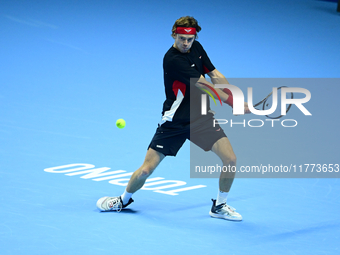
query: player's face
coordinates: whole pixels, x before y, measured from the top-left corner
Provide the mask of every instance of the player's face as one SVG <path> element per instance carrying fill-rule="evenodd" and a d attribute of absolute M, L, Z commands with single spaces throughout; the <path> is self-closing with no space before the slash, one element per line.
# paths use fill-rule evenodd
<path fill-rule="evenodd" d="M 195 35 L 177 34 L 176 34 L 174 46 L 177 49 L 181 52 L 183 53 L 187 53 L 190 49 L 194 41 L 195 37 Z"/>

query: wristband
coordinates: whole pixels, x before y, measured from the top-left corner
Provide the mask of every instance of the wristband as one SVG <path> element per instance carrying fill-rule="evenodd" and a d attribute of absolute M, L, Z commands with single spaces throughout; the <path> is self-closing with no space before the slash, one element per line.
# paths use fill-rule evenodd
<path fill-rule="evenodd" d="M 224 88 L 223 91 L 224 92 L 229 95 L 227 100 L 223 102 L 225 103 L 232 107 L 233 107 L 233 98 L 232 93 L 228 88 Z"/>
<path fill-rule="evenodd" d="M 232 93 L 228 88 L 224 88 L 223 91 L 224 92 L 229 95 L 232 95 Z"/>

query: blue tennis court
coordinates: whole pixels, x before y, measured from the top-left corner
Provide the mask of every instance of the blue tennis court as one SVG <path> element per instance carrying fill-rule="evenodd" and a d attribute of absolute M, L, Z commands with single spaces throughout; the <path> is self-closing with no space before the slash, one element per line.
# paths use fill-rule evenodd
<path fill-rule="evenodd" d="M 266 125 L 260 128 L 224 125 L 224 129 L 232 144 L 238 159 L 238 166 L 271 165 L 299 166 L 326 165 L 328 169 L 340 164 L 339 156 L 338 113 L 340 41 L 340 13 L 336 12 L 337 3 L 333 1 L 299 0 L 269 1 L 176 1 L 42 1 L 0 1 L 0 109 L 0 254 L 96 254 L 109 253 L 142 254 L 340 254 L 340 183 L 338 178 L 265 178 L 236 178 L 227 201 L 243 215 L 241 223 L 210 218 L 211 199 L 217 197 L 218 178 L 192 178 L 190 174 L 190 142 L 185 144 L 176 157 L 166 157 L 145 186 L 132 197 L 136 201 L 121 212 L 99 212 L 95 203 L 100 197 L 121 195 L 131 175 L 142 163 L 149 143 L 160 119 L 164 95 L 162 61 L 164 54 L 172 46 L 171 29 L 176 18 L 187 15 L 194 16 L 203 28 L 198 37 L 214 64 L 232 83 L 241 78 L 252 80 L 259 78 L 306 79 L 311 82 L 302 86 L 311 92 L 311 100 L 304 105 L 313 115 L 305 117 L 296 106 L 289 113 L 289 118 L 297 120 L 298 126 L 291 128 Z M 267 94 L 269 87 L 260 85 L 253 88 L 257 95 Z M 126 128 L 118 129 L 114 123 L 120 118 L 126 119 Z M 242 121 L 245 117 L 239 116 L 234 121 Z M 243 91 L 252 85 L 241 85 Z"/>

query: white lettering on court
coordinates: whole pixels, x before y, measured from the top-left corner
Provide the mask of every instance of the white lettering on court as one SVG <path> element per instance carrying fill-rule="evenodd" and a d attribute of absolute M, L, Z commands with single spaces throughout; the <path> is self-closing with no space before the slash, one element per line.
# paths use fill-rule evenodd
<path fill-rule="evenodd" d="M 134 173 L 123 170 L 107 171 L 111 169 L 108 167 L 104 167 L 96 168 L 93 164 L 77 163 L 74 164 L 69 164 L 60 166 L 52 167 L 44 169 L 45 172 L 54 173 L 62 173 L 68 176 L 82 175 L 79 178 L 86 179 L 91 179 L 94 181 L 98 181 L 109 180 L 110 184 L 121 186 L 127 186 L 128 182 L 130 178 L 126 178 Z M 166 180 L 162 177 L 154 177 L 146 180 L 146 184 L 140 189 L 152 191 L 158 193 L 169 195 L 177 195 L 181 192 L 207 187 L 203 185 L 185 186 L 188 184 L 184 181 L 176 180 Z"/>

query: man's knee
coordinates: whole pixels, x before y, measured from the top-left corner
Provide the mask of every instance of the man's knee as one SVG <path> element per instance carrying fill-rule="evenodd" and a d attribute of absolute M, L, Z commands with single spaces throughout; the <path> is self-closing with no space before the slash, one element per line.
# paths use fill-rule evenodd
<path fill-rule="evenodd" d="M 235 154 L 234 154 L 230 156 L 229 161 L 235 164 L 236 165 L 237 158 Z"/>
<path fill-rule="evenodd" d="M 165 156 L 158 152 L 153 150 L 154 149 L 149 148 L 148 152 L 142 165 L 137 171 L 138 171 L 138 178 L 142 178 L 145 179 L 149 177 L 153 172 Z"/>
<path fill-rule="evenodd" d="M 153 172 L 155 168 L 155 167 L 145 164 L 143 164 L 141 168 L 137 171 L 139 171 L 139 177 L 145 179 L 149 177 Z"/>
<path fill-rule="evenodd" d="M 233 153 L 227 155 L 226 156 L 225 154 L 222 160 L 225 166 L 226 165 L 236 165 L 237 159 L 235 154 Z"/>
<path fill-rule="evenodd" d="M 223 162 L 224 165 L 236 165 L 236 161 L 237 159 L 235 154 L 229 141 L 227 137 L 224 137 L 220 139 L 213 145 L 212 151 L 218 155 Z"/>

